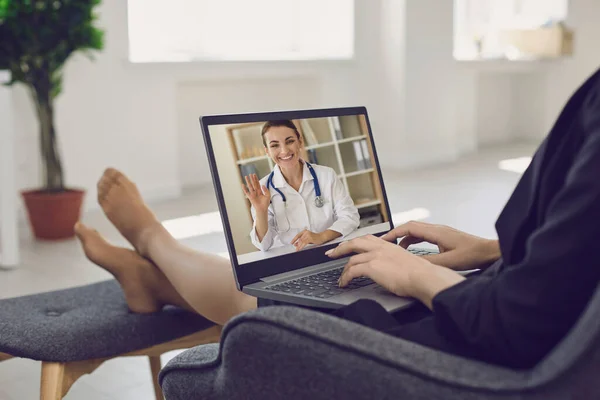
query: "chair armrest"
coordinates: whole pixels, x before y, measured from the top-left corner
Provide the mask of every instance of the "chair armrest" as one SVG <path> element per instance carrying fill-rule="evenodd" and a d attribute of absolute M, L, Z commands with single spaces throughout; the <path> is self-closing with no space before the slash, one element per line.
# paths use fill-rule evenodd
<path fill-rule="evenodd" d="M 218 398 L 258 397 L 263 398 L 366 398 L 411 397 L 439 399 L 463 399 L 468 394 L 476 398 L 511 398 L 531 386 L 530 373 L 526 371 L 515 371 L 447 354 L 370 329 L 361 325 L 325 314 L 296 307 L 279 306 L 258 309 L 233 318 L 223 329 L 220 349 L 205 346 L 187 351 L 167 364 L 161 373 L 160 379 L 167 399 L 203 397 Z M 187 390 L 181 393 L 183 385 Z"/>

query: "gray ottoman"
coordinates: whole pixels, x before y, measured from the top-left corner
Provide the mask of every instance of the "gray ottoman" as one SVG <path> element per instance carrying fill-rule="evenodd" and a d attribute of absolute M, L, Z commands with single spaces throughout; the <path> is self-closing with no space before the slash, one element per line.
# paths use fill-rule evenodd
<path fill-rule="evenodd" d="M 198 315 L 176 307 L 167 306 L 160 312 L 149 314 L 138 314 L 130 312 L 118 283 L 114 279 L 85 286 L 4 300 L 0 300 L 0 361 L 15 357 L 25 358 L 42 361 L 42 376 L 41 399 L 61 399 L 75 380 L 83 374 L 91 372 L 106 360 L 120 356 L 145 355 L 149 357 L 154 377 L 157 399 L 163 398 L 156 380 L 161 367 L 160 354 L 172 350 L 192 347 L 202 344 L 219 342 L 220 327 Z"/>

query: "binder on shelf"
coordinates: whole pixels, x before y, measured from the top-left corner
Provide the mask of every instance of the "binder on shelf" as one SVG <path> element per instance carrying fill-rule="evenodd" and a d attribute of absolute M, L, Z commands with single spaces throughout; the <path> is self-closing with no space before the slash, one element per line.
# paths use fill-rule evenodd
<path fill-rule="evenodd" d="M 365 169 L 369 169 L 372 168 L 372 165 L 366 139 L 364 139 L 360 141 L 362 153 L 363 154 L 364 166 Z"/>
<path fill-rule="evenodd" d="M 299 121 L 304 135 L 304 138 L 306 142 L 306 146 L 311 146 L 316 145 L 318 144 L 318 140 L 314 131 L 307 120 L 303 119 Z"/>
<path fill-rule="evenodd" d="M 377 214 L 370 214 L 362 215 L 360 216 L 359 225 L 359 229 L 362 228 L 382 223 L 383 221 L 383 216 L 379 213 L 375 213 Z"/>
<path fill-rule="evenodd" d="M 243 179 L 246 175 L 256 174 L 258 175 L 258 169 L 255 164 L 251 163 L 247 163 L 247 164 L 240 165 L 240 171 Z"/>
<path fill-rule="evenodd" d="M 356 159 L 357 163 L 357 170 L 361 170 L 365 169 L 365 162 L 362 150 L 362 147 L 359 141 L 355 141 L 353 142 L 352 142 Z"/>
<path fill-rule="evenodd" d="M 343 136 L 340 122 L 339 117 L 330 117 L 331 124 L 333 128 L 336 139 L 339 140 L 343 139 Z"/>
<path fill-rule="evenodd" d="M 315 149 L 309 149 L 308 151 L 307 149 L 308 159 L 309 163 L 314 164 L 318 164 L 318 160 L 317 156 L 316 151 Z"/>

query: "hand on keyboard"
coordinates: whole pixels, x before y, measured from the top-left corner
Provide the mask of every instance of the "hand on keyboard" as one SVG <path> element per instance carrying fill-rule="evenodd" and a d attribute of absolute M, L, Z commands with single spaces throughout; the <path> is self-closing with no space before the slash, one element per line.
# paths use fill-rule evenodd
<path fill-rule="evenodd" d="M 374 283 L 371 279 L 364 277 L 359 277 L 353 280 L 349 285 L 344 288 L 340 288 L 338 283 L 343 267 L 337 268 L 312 275 L 281 283 L 273 286 L 267 287 L 267 289 L 312 297 L 323 298 L 328 298 L 342 293 L 346 291 L 366 286 Z"/>
<path fill-rule="evenodd" d="M 267 287 L 267 289 L 284 293 L 291 293 L 299 295 L 321 298 L 328 298 L 352 290 L 367 286 L 375 283 L 372 279 L 363 276 L 354 278 L 344 287 L 339 287 L 339 279 L 344 267 L 340 267 L 334 269 L 281 283 Z M 424 249 L 410 249 L 409 252 L 418 255 L 436 254 L 438 252 Z"/>
<path fill-rule="evenodd" d="M 432 263 L 459 271 L 475 269 L 485 269 L 500 257 L 500 252 L 498 241 L 485 239 L 465 233 L 447 226 L 437 225 L 414 221 L 398 226 L 381 238 L 394 244 L 401 237 L 399 245 L 405 249 L 411 245 L 423 242 L 427 242 L 437 245 L 440 250 L 440 254 L 434 255 L 426 255 L 425 258 Z"/>
<path fill-rule="evenodd" d="M 422 257 L 415 256 L 401 247 L 375 236 L 367 235 L 345 242 L 326 252 L 329 257 L 336 258 L 343 257 L 354 253 L 358 253 L 349 259 L 340 278 L 340 286 L 344 287 L 354 278 L 364 276 L 368 277 L 389 291 L 397 295 L 417 298 L 424 304 L 431 308 L 433 298 L 440 292 L 464 280 L 463 276 L 451 270 L 433 264 Z"/>

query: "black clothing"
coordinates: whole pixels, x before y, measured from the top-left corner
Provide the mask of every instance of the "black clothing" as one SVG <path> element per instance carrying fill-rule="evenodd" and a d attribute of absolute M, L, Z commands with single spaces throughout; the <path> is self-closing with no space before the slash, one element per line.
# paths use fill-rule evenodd
<path fill-rule="evenodd" d="M 600 278 L 600 259 L 598 254 L 600 235 L 600 70 L 579 88 L 566 105 L 548 136 L 538 149 L 496 223 L 502 258 L 484 272 L 439 293 L 433 300 L 433 314 L 422 313 L 420 321 L 412 322 L 402 320 L 401 313 L 392 317 L 374 301 L 362 301 L 335 311 L 336 315 L 415 342 L 447 352 L 515 368 L 529 368 L 541 360 L 567 333 L 579 317 L 595 290 Z M 266 305 L 262 299 L 258 305 Z"/>
<path fill-rule="evenodd" d="M 479 276 L 465 281 L 438 294 L 433 301 L 434 317 L 437 329 L 449 341 L 466 349 L 477 358 L 513 367 L 531 367 L 541 360 L 567 333 L 581 314 L 595 290 L 600 278 L 600 259 L 598 254 L 600 234 L 600 71 L 598 71 L 572 96 L 546 139 L 540 146 L 497 221 L 496 227 L 503 259 Z"/>

